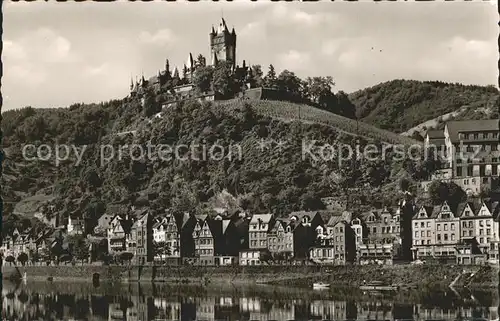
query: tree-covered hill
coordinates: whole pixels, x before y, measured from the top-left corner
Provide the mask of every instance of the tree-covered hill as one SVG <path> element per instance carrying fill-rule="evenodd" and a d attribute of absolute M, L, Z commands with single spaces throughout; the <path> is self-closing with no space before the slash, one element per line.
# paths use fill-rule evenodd
<path fill-rule="evenodd" d="M 277 106 L 279 102 L 232 101 L 223 103 L 198 103 L 190 100 L 171 107 L 152 117 L 144 117 L 139 102 L 127 99 L 94 105 L 77 105 L 64 109 L 37 109 L 29 108 L 3 113 L 4 143 L 6 154 L 4 175 L 2 179 L 3 193 L 13 205 L 5 208 L 7 215 L 13 212 L 15 203 L 34 195 L 44 194 L 64 218 L 72 212 L 94 220 L 114 204 L 147 206 L 156 211 L 163 211 L 167 208 L 176 211 L 206 211 L 206 204 L 225 190 L 234 195 L 242 208 L 255 212 L 270 212 L 284 214 L 294 210 L 324 208 L 319 198 L 344 193 L 348 187 L 364 187 L 355 197 L 360 203 L 385 202 L 394 203 L 399 180 L 403 177 L 419 175 L 419 164 L 409 165 L 408 160 L 393 161 L 393 152 L 388 149 L 384 159 L 347 159 L 339 166 L 337 157 L 327 148 L 322 154 L 317 148 L 325 145 L 338 151 L 342 144 L 354 146 L 357 137 L 337 116 L 321 110 L 321 121 L 316 121 L 312 107 L 304 106 L 300 119 Z M 81 163 L 77 164 L 74 157 L 57 165 L 52 157 L 47 161 L 23 159 L 22 148 L 26 144 L 42 145 L 68 144 L 80 151 L 86 145 Z M 166 145 L 175 147 L 182 144 L 206 146 L 205 153 L 203 147 L 182 149 L 181 157 L 168 160 L 158 158 L 157 149 L 142 158 L 136 153 L 130 154 L 130 146 L 142 146 L 144 151 L 148 151 L 148 146 Z M 365 128 L 359 140 L 361 148 L 371 142 L 380 148 L 385 137 L 373 135 Z M 202 156 L 216 144 L 223 147 L 222 160 Z M 305 144 L 314 140 L 319 141 L 312 150 L 316 158 L 302 152 Z M 104 159 L 102 149 L 115 151 L 114 157 Z M 297 110 L 296 106 L 289 104 L 290 110 Z M 263 148 L 262 141 L 269 142 Z"/>
<path fill-rule="evenodd" d="M 475 117 L 498 118 L 499 92 L 494 86 L 478 86 L 447 83 L 436 81 L 394 80 L 354 92 L 349 95 L 349 99 L 356 107 L 358 117 L 365 122 L 396 133 L 402 133 L 419 124 L 448 113 L 456 111 L 465 106 L 468 114 L 475 113 Z M 481 112 L 485 110 L 493 112 Z"/>

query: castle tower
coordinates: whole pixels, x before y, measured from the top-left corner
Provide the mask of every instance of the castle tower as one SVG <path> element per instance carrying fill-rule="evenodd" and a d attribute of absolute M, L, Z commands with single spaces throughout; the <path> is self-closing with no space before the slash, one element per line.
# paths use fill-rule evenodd
<path fill-rule="evenodd" d="M 170 68 L 169 61 L 170 60 L 166 59 L 165 70 L 167 75 L 168 74 L 169 76 L 170 72 Z"/>
<path fill-rule="evenodd" d="M 236 34 L 233 27 L 231 33 L 229 30 L 224 19 L 222 17 L 218 27 L 216 31 L 213 26 L 210 35 L 209 33 L 210 39 L 211 55 L 211 59 L 212 63 L 219 61 L 226 61 L 231 62 L 234 70 L 236 59 Z"/>

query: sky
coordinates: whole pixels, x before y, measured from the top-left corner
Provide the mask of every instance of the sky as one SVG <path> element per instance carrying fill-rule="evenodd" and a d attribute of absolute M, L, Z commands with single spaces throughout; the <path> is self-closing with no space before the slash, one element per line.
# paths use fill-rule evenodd
<path fill-rule="evenodd" d="M 158 2 L 75 3 L 39 2 L 3 2 L 3 63 L 2 92 L 4 100 L 3 110 L 26 107 L 65 107 L 78 102 L 90 103 L 122 98 L 128 95 L 131 77 L 151 76 L 164 69 L 166 59 L 170 59 L 170 65 L 182 67 L 191 51 L 194 57 L 201 53 L 209 60 L 209 35 L 212 25 L 217 25 L 222 15 L 230 28 L 234 26 L 237 34 L 237 60 L 240 65 L 243 59 L 249 64 L 261 64 L 265 73 L 269 64 L 273 64 L 278 72 L 287 69 L 301 77 L 314 76 L 332 76 L 336 84 L 333 90 L 350 92 L 394 79 L 438 80 L 459 83 L 497 86 L 498 34 L 496 4 L 485 2 L 431 2 L 425 3 L 403 2 L 369 2 L 351 3 L 345 2 L 291 3 L 281 4 L 262 1 L 252 3 L 248 1 L 188 3 L 182 0 L 176 3 Z"/>

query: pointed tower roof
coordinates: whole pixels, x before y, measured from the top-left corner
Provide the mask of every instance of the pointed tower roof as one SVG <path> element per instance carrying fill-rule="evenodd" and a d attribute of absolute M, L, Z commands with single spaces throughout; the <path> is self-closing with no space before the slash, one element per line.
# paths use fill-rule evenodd
<path fill-rule="evenodd" d="M 179 72 L 177 66 L 175 66 L 173 70 L 172 75 L 174 78 L 178 78 L 179 76 Z"/>
<path fill-rule="evenodd" d="M 215 30 L 213 25 L 212 24 L 211 34 L 216 34 Z"/>
<path fill-rule="evenodd" d="M 221 18 L 221 23 L 220 21 L 219 27 L 217 31 L 217 33 L 229 32 L 228 31 L 228 29 L 225 21 L 224 18 Z"/>
<path fill-rule="evenodd" d="M 167 59 L 166 58 L 165 69 L 168 73 L 170 68 L 169 64 L 169 60 Z"/>
<path fill-rule="evenodd" d="M 234 25 L 232 28 L 232 32 L 231 32 L 234 36 L 236 33 L 235 32 Z"/>
<path fill-rule="evenodd" d="M 190 70 L 191 69 L 194 67 L 194 60 L 192 54 L 193 53 L 189 53 L 188 59 L 187 62 L 187 66 Z"/>

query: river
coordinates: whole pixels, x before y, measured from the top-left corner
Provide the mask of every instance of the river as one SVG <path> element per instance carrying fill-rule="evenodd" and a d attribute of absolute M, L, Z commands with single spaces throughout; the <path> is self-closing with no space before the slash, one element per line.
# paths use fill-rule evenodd
<path fill-rule="evenodd" d="M 414 290 L 402 293 L 365 293 L 357 289 L 342 288 L 319 291 L 310 289 L 253 285 L 249 286 L 214 285 L 202 286 L 133 283 L 124 285 L 77 283 L 37 282 L 20 283 L 16 284 L 4 280 L 2 292 L 2 320 L 124 320 L 128 321 L 151 320 L 181 320 L 185 321 L 200 320 L 378 320 L 450 320 L 465 319 L 490 320 L 498 318 L 498 292 L 493 289 L 477 290 Z"/>

